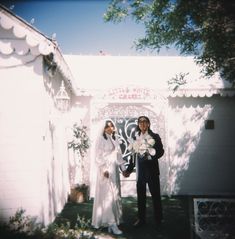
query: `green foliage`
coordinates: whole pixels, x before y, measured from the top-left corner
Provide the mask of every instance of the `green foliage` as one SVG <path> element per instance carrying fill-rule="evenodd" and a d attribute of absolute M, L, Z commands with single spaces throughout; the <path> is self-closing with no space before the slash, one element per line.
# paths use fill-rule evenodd
<path fill-rule="evenodd" d="M 2 239 L 13 239 L 18 238 L 16 239 L 25 238 L 34 239 L 41 238 L 41 231 L 43 227 L 41 223 L 37 222 L 36 218 L 34 217 L 29 216 L 25 215 L 25 210 L 23 209 L 18 209 L 15 214 L 14 216 L 10 217 L 8 223 L 7 223 L 0 225 L 0 234 Z"/>
<path fill-rule="evenodd" d="M 76 184 L 74 188 L 75 189 L 81 192 L 86 193 L 88 190 L 88 185 L 87 185 L 83 183 L 81 184 Z"/>
<path fill-rule="evenodd" d="M 235 5 L 234 1 L 208 0 L 155 0 L 151 1 L 147 0 L 135 0 L 131 1 L 113 0 L 108 7 L 104 17 L 104 21 L 111 21 L 117 23 L 124 20 L 126 17 L 130 16 L 137 22 L 145 23 L 145 37 L 142 38 L 135 42 L 136 50 L 143 50 L 147 48 L 159 52 L 162 46 L 169 47 L 174 46 L 179 50 L 182 55 L 194 55 L 196 62 L 204 67 L 204 75 L 210 76 L 219 71 L 222 77 L 228 81 L 235 82 L 235 21 L 233 16 L 235 11 Z"/>
<path fill-rule="evenodd" d="M 70 223 L 68 222 L 64 224 L 51 223 L 48 227 L 44 228 L 43 234 L 44 232 L 44 237 L 45 239 L 54 238 L 63 239 L 67 238 L 68 239 L 72 239 L 79 238 L 79 234 L 76 230 L 72 229 L 71 230 Z"/>
<path fill-rule="evenodd" d="M 77 222 L 74 228 L 72 228 L 69 221 L 58 223 L 53 222 L 46 227 L 43 227 L 42 224 L 35 223 L 35 218 L 25 215 L 25 210 L 19 208 L 13 217 L 10 217 L 9 222 L 3 226 L 0 227 L 0 234 L 2 239 L 6 238 L 11 239 L 19 238 L 38 239 L 72 239 L 83 238 L 90 239 L 94 238 L 94 233 L 91 227 L 91 220 L 81 216 L 77 214 Z"/>
<path fill-rule="evenodd" d="M 41 224 L 36 222 L 36 218 L 35 218 L 28 216 L 25 215 L 25 210 L 23 209 L 18 209 L 15 214 L 14 216 L 10 217 L 9 222 L 7 225 L 8 229 L 11 231 L 13 231 L 21 233 L 25 233 L 29 235 L 33 234 L 34 231 L 39 229 L 43 226 Z"/>
<path fill-rule="evenodd" d="M 90 146 L 90 140 L 87 134 L 87 127 L 85 126 L 80 126 L 76 124 L 75 123 L 73 127 L 74 139 L 70 142 L 68 143 L 68 147 L 71 148 L 73 148 L 77 153 L 83 157 L 87 151 Z"/>
<path fill-rule="evenodd" d="M 91 220 L 86 218 L 79 215 L 77 215 L 77 220 L 76 224 L 74 228 L 72 228 L 69 221 L 68 221 L 64 223 L 51 223 L 48 227 L 44 228 L 44 238 L 57 238 L 70 239 L 83 238 L 90 239 L 94 238 L 94 234 L 93 230 L 91 226 Z"/>
<path fill-rule="evenodd" d="M 173 77 L 168 81 L 168 85 L 171 87 L 173 92 L 175 92 L 181 85 L 185 85 L 187 83 L 186 76 L 190 73 L 184 73 L 180 72 L 179 74 L 175 75 L 175 77 Z"/>
<path fill-rule="evenodd" d="M 75 227 L 77 230 L 84 231 L 89 230 L 87 229 L 91 228 L 91 219 L 86 219 L 83 215 L 83 217 L 79 215 L 77 215 L 77 222 Z"/>

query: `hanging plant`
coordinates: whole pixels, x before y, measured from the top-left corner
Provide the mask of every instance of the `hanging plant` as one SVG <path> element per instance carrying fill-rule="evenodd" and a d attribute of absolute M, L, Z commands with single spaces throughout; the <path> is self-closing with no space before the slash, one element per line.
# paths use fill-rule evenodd
<path fill-rule="evenodd" d="M 87 127 L 85 126 L 79 126 L 78 124 L 74 124 L 73 127 L 73 139 L 72 141 L 68 143 L 68 148 L 73 148 L 74 152 L 75 150 L 82 158 L 87 152 L 87 151 L 90 146 L 90 140 L 87 134 Z"/>

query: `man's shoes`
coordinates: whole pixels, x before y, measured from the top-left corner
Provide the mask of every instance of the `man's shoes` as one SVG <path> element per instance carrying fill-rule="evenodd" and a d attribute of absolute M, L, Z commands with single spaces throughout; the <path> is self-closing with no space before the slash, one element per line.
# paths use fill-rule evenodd
<path fill-rule="evenodd" d="M 156 221 L 155 225 L 157 226 L 161 226 L 162 225 L 162 221 Z"/>
<path fill-rule="evenodd" d="M 161 221 L 157 220 L 155 223 L 155 229 L 159 230 L 162 226 L 163 222 L 163 220 L 159 220 Z"/>
<path fill-rule="evenodd" d="M 144 226 L 146 224 L 144 220 L 142 220 L 138 219 L 133 225 L 136 229 L 137 228 Z"/>

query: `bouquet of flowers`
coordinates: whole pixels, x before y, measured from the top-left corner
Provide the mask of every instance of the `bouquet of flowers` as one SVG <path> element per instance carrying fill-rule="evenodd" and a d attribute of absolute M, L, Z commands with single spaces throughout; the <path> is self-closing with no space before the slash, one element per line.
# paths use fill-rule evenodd
<path fill-rule="evenodd" d="M 129 139 L 129 143 L 130 143 L 127 149 L 133 153 L 137 153 L 141 155 L 142 156 L 150 155 L 153 156 L 156 154 L 156 150 L 153 147 L 154 143 L 155 145 L 155 140 L 149 135 L 144 138 L 145 139 L 137 138 L 137 140 Z"/>

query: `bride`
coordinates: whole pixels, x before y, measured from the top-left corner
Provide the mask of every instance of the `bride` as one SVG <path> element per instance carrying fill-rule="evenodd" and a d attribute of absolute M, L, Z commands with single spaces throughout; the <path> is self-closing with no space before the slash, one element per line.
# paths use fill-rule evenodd
<path fill-rule="evenodd" d="M 123 233 L 117 226 L 122 222 L 122 206 L 121 201 L 120 182 L 119 167 L 123 173 L 126 169 L 124 164 L 126 163 L 122 158 L 121 149 L 117 138 L 115 135 L 115 126 L 111 120 L 105 120 L 103 128 L 102 126 L 102 131 L 98 137 L 96 144 L 95 155 L 95 161 L 97 169 L 97 175 L 95 191 L 93 208 L 92 217 L 92 225 L 96 228 L 104 227 L 108 227 L 108 232 L 118 235 Z"/>

